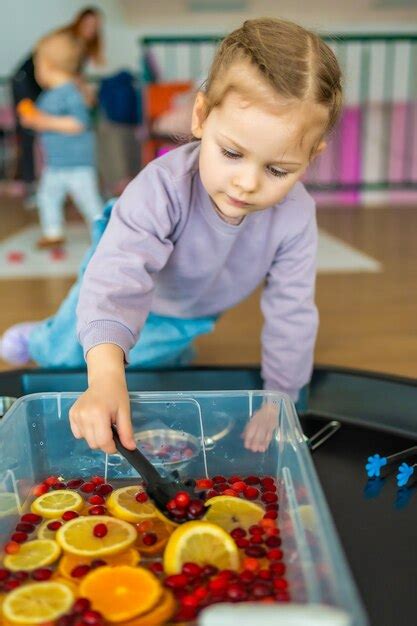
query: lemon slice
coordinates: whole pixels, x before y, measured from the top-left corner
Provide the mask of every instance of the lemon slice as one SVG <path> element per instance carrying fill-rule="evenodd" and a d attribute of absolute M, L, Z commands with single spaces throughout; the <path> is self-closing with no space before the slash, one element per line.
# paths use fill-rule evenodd
<path fill-rule="evenodd" d="M 58 559 L 61 549 L 57 542 L 49 539 L 35 539 L 21 545 L 17 553 L 7 555 L 4 559 L 4 566 L 12 571 L 29 571 L 49 565 Z"/>
<path fill-rule="evenodd" d="M 37 534 L 37 538 L 40 539 L 55 539 L 56 534 L 57 530 L 50 530 L 47 525 L 51 523 L 51 522 L 58 521 L 62 524 L 62 520 L 58 519 L 48 519 L 43 522 L 42 522 L 38 528 Z"/>
<path fill-rule="evenodd" d="M 232 537 L 218 525 L 203 521 L 191 521 L 183 524 L 176 529 L 169 538 L 164 554 L 163 562 L 165 572 L 169 575 L 179 573 L 186 562 L 192 562 L 202 565 L 210 564 L 222 569 L 228 569 L 237 570 L 239 566 L 239 558 L 238 549 Z"/>
<path fill-rule="evenodd" d="M 264 517 L 264 509 L 255 503 L 232 496 L 224 496 L 220 495 L 209 499 L 204 504 L 210 507 L 206 513 L 204 519 L 218 525 L 229 533 L 235 528 L 239 527 L 246 530 L 251 526 L 258 523 Z"/>
<path fill-rule="evenodd" d="M 139 503 L 135 498 L 138 492 L 144 490 L 136 486 L 128 486 L 113 491 L 106 502 L 106 506 L 109 512 L 115 517 L 133 523 L 138 523 L 146 519 L 153 517 L 157 514 L 155 505 L 149 499 L 143 503 Z"/>
<path fill-rule="evenodd" d="M 44 582 L 40 583 L 33 583 L 25 585 L 10 592 L 5 599 L 2 608 L 4 617 L 9 621 L 18 624 L 40 624 L 53 621 L 69 611 L 74 601 L 74 596 L 69 586 L 56 582 Z"/>
<path fill-rule="evenodd" d="M 57 490 L 39 496 L 31 505 L 31 511 L 36 514 L 49 519 L 53 519 L 61 516 L 66 510 L 79 511 L 82 509 L 84 502 L 82 497 L 77 492 L 70 490 Z"/>
<path fill-rule="evenodd" d="M 136 541 L 137 536 L 137 532 L 134 526 L 124 521 L 107 516 L 91 516 L 76 518 L 64 524 L 57 532 L 56 539 L 65 552 L 76 555 L 96 557 L 100 556 L 117 554 L 126 550 Z M 94 535 L 93 530 L 97 524 L 105 524 L 107 528 L 107 534 L 103 537 L 99 538 Z"/>

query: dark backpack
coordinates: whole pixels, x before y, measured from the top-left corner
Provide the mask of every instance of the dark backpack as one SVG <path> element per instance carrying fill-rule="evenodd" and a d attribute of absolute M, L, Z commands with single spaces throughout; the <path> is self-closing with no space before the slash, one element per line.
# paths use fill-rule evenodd
<path fill-rule="evenodd" d="M 98 96 L 99 105 L 104 111 L 109 120 L 117 123 L 126 124 L 137 124 L 141 122 L 141 104 L 140 99 L 134 85 L 134 77 L 129 71 L 121 71 L 107 78 L 102 79 L 99 89 Z"/>

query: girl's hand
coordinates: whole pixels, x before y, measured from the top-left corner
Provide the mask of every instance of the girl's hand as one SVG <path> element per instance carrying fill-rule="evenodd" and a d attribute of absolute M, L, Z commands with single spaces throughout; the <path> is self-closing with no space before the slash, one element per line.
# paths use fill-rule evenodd
<path fill-rule="evenodd" d="M 278 427 L 278 408 L 275 404 L 267 403 L 253 415 L 246 427 L 243 434 L 245 448 L 255 452 L 262 452 L 266 451 L 273 436 Z"/>

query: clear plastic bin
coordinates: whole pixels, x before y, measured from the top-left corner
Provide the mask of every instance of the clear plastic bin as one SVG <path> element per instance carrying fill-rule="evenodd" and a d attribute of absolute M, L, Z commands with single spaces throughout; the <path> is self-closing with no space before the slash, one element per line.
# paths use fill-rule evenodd
<path fill-rule="evenodd" d="M 166 472 L 176 469 L 184 477 L 198 477 L 218 475 L 270 475 L 276 477 L 280 504 L 278 522 L 280 526 L 288 578 L 293 601 L 303 603 L 322 603 L 343 609 L 350 615 L 352 626 L 365 626 L 367 620 L 342 551 L 292 402 L 285 394 L 251 391 L 217 392 L 131 393 L 131 405 L 135 435 L 140 446 L 166 439 L 179 441 L 183 450 L 186 442 L 186 458 L 154 459 L 160 470 Z M 133 478 L 138 474 L 119 456 L 90 450 L 86 442 L 72 437 L 67 413 L 79 394 L 71 393 L 43 393 L 30 395 L 19 399 L 0 422 L 0 540 L 4 543 L 29 497 L 31 486 L 50 475 L 62 475 L 66 477 L 87 477 L 95 474 L 106 475 L 109 480 Z M 250 417 L 266 400 L 276 406 L 278 426 L 276 435 L 266 453 L 255 453 L 245 449 L 241 435 Z"/>

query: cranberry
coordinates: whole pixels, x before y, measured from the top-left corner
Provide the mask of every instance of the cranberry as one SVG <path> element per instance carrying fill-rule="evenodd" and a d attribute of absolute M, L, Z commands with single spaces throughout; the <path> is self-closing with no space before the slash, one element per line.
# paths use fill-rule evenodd
<path fill-rule="evenodd" d="M 52 575 L 52 570 L 47 568 L 38 568 L 32 572 L 32 578 L 37 581 L 46 581 L 50 579 Z"/>
<path fill-rule="evenodd" d="M 158 562 L 154 562 L 150 564 L 150 569 L 154 574 L 158 575 L 163 573 L 163 567 L 162 563 Z"/>
<path fill-rule="evenodd" d="M 247 531 L 239 527 L 237 527 L 233 529 L 230 534 L 235 539 L 245 537 L 247 533 L 245 532 Z"/>
<path fill-rule="evenodd" d="M 188 513 L 192 518 L 196 518 L 202 516 L 206 508 L 201 500 L 198 499 L 194 499 L 190 501 L 188 508 Z"/>
<path fill-rule="evenodd" d="M 212 478 L 213 484 L 217 484 L 226 482 L 226 478 L 220 475 L 217 475 Z"/>
<path fill-rule="evenodd" d="M 270 503 L 266 505 L 266 511 L 278 511 L 279 507 L 278 503 L 276 502 L 274 503 Z"/>
<path fill-rule="evenodd" d="M 148 496 L 145 491 L 140 491 L 142 492 L 137 493 L 135 497 L 136 501 L 140 503 L 144 503 L 148 501 Z"/>
<path fill-rule="evenodd" d="M 167 510 L 170 511 L 178 507 L 177 506 L 175 499 L 170 499 L 172 500 L 169 500 L 166 506 Z"/>
<path fill-rule="evenodd" d="M 263 543 L 264 542 L 264 538 L 259 534 L 254 534 L 250 536 L 249 543 L 252 545 L 258 545 Z"/>
<path fill-rule="evenodd" d="M 227 488 L 222 491 L 223 495 L 228 496 L 236 497 L 236 492 L 231 488 Z"/>
<path fill-rule="evenodd" d="M 235 540 L 236 544 L 240 549 L 244 549 L 248 547 L 250 545 L 250 541 L 247 539 L 243 537 L 240 537 Z"/>
<path fill-rule="evenodd" d="M 62 523 L 60 521 L 56 520 L 48 523 L 47 526 L 48 530 L 55 531 L 57 531 L 62 525 Z"/>
<path fill-rule="evenodd" d="M 196 485 L 197 489 L 209 489 L 213 486 L 213 482 L 212 480 L 207 478 L 208 479 L 201 479 L 196 481 Z"/>
<path fill-rule="evenodd" d="M 192 562 L 188 562 L 183 565 L 182 569 L 182 573 L 188 576 L 193 578 L 199 576 L 202 572 L 202 568 L 197 564 Z"/>
<path fill-rule="evenodd" d="M 285 578 L 275 578 L 273 581 L 273 585 L 276 591 L 286 591 L 288 587 L 288 583 Z"/>
<path fill-rule="evenodd" d="M 82 564 L 75 567 L 71 572 L 71 576 L 75 578 L 81 578 L 87 574 L 90 570 L 90 566 L 86 564 Z"/>
<path fill-rule="evenodd" d="M 185 510 L 185 509 L 180 508 L 176 507 L 170 510 L 170 515 L 175 519 L 179 521 L 181 521 L 185 519 L 187 514 Z"/>
<path fill-rule="evenodd" d="M 74 615 L 71 615 L 67 614 L 69 615 L 64 615 L 59 618 L 56 623 L 57 625 L 58 626 L 73 626 L 73 621 L 74 623 L 73 616 Z"/>
<path fill-rule="evenodd" d="M 283 556 L 283 551 L 279 548 L 273 548 L 268 551 L 266 555 L 268 559 L 274 561 L 278 561 L 282 560 Z"/>
<path fill-rule="evenodd" d="M 248 485 L 256 485 L 260 483 L 260 479 L 258 477 L 251 475 L 244 479 L 244 482 Z"/>
<path fill-rule="evenodd" d="M 142 540 L 145 546 L 151 546 L 153 545 L 157 542 L 157 538 L 158 539 L 156 534 L 152 532 L 148 532 L 150 533 L 144 533 L 142 537 Z"/>
<path fill-rule="evenodd" d="M 176 504 L 179 508 L 182 508 L 187 509 L 189 505 L 191 500 L 190 496 L 187 492 L 183 491 L 179 491 L 175 496 L 175 500 Z"/>
<path fill-rule="evenodd" d="M 58 482 L 52 485 L 52 487 L 53 490 L 63 490 L 67 488 L 67 487 L 66 483 L 62 482 Z"/>
<path fill-rule="evenodd" d="M 86 610 L 82 615 L 82 620 L 84 624 L 92 625 L 96 625 L 102 623 L 103 619 L 103 617 L 101 613 L 97 611 L 93 610 Z"/>
<path fill-rule="evenodd" d="M 282 542 L 281 538 L 276 536 L 271 536 L 267 538 L 265 542 L 268 547 L 273 548 L 281 546 Z"/>
<path fill-rule="evenodd" d="M 59 480 L 57 476 L 50 476 L 44 480 L 44 484 L 51 486 L 59 482 Z"/>
<path fill-rule="evenodd" d="M 214 486 L 214 490 L 218 493 L 216 494 L 223 493 L 229 489 L 228 484 L 229 483 L 219 483 L 215 485 Z"/>
<path fill-rule="evenodd" d="M 239 576 L 240 581 L 245 584 L 251 584 L 255 577 L 255 573 L 249 570 L 244 570 Z"/>
<path fill-rule="evenodd" d="M 106 483 L 105 484 L 99 485 L 96 490 L 96 493 L 99 495 L 104 496 L 108 495 L 113 491 L 113 487 L 110 484 Z"/>
<path fill-rule="evenodd" d="M 197 612 L 196 608 L 188 606 L 182 606 L 181 608 L 176 614 L 174 618 L 174 623 L 182 622 L 187 621 L 193 620 L 196 616 Z"/>
<path fill-rule="evenodd" d="M 262 546 L 255 545 L 251 545 L 245 549 L 245 554 L 250 557 L 259 558 L 265 557 L 266 551 Z"/>
<path fill-rule="evenodd" d="M 277 576 L 279 577 L 284 575 L 286 570 L 286 569 L 285 565 L 281 562 L 272 562 L 269 567 L 271 572 L 273 573 L 274 577 Z"/>
<path fill-rule="evenodd" d="M 81 479 L 73 479 L 69 481 L 68 480 L 67 487 L 70 489 L 77 489 L 83 485 L 84 481 Z"/>
<path fill-rule="evenodd" d="M 264 582 L 256 582 L 253 586 L 251 591 L 252 593 L 255 598 L 262 598 L 268 596 L 270 593 L 270 586 Z"/>
<path fill-rule="evenodd" d="M 75 512 L 76 511 L 68 510 L 70 511 L 65 511 L 62 516 L 62 519 L 65 521 L 69 521 L 78 517 L 79 517 L 79 513 Z"/>
<path fill-rule="evenodd" d="M 260 579 L 265 580 L 269 580 L 273 577 L 272 576 L 271 572 L 267 569 L 262 569 L 257 572 L 257 577 Z"/>
<path fill-rule="evenodd" d="M 36 485 L 33 489 L 33 495 L 37 497 L 43 495 L 49 491 L 49 489 L 48 485 L 46 485 L 42 483 L 43 484 Z"/>
<path fill-rule="evenodd" d="M 245 497 L 249 500 L 253 500 L 257 499 L 259 495 L 259 490 L 254 487 L 247 487 L 244 492 L 243 491 Z"/>
<path fill-rule="evenodd" d="M 209 581 L 208 585 L 210 590 L 214 592 L 223 591 L 227 590 L 228 584 L 228 579 L 219 575 L 215 576 Z"/>
<path fill-rule="evenodd" d="M 206 586 L 202 585 L 199 586 L 194 589 L 194 595 L 201 603 L 208 596 L 209 592 Z"/>
<path fill-rule="evenodd" d="M 271 477 L 265 477 L 260 480 L 260 482 L 261 486 L 268 490 L 274 488 L 275 488 L 275 482 L 273 478 Z"/>
<path fill-rule="evenodd" d="M 95 569 L 99 567 L 106 566 L 107 564 L 107 562 L 105 560 L 101 559 L 94 559 L 90 564 L 91 568 L 94 569 Z"/>
<path fill-rule="evenodd" d="M 19 522 L 16 526 L 16 531 L 19 531 L 24 532 L 28 534 L 32 533 L 35 529 L 35 526 L 32 524 L 27 523 L 23 522 Z"/>
<path fill-rule="evenodd" d="M 166 586 L 173 589 L 180 589 L 186 587 L 188 583 L 188 577 L 183 574 L 176 574 L 167 577 L 164 582 L 165 586 Z"/>
<path fill-rule="evenodd" d="M 227 590 L 227 597 L 231 600 L 235 602 L 240 602 L 246 599 L 247 597 L 247 593 L 244 587 L 238 583 L 234 583 L 230 585 L 229 586 Z"/>
<path fill-rule="evenodd" d="M 208 491 L 206 495 L 206 498 L 207 500 L 217 496 L 218 494 L 218 492 L 213 489 L 209 491 Z"/>
<path fill-rule="evenodd" d="M 91 478 L 91 482 L 95 484 L 96 486 L 101 485 L 105 483 L 105 479 L 103 477 L 97 476 L 95 476 Z"/>
<path fill-rule="evenodd" d="M 106 525 L 107 524 L 101 523 L 94 525 L 93 532 L 94 536 L 98 538 L 102 538 L 106 536 L 108 532 L 108 529 Z"/>
<path fill-rule="evenodd" d="M 29 576 L 28 572 L 22 571 L 18 571 L 13 573 L 13 577 L 17 580 L 21 581 L 22 582 L 27 580 Z"/>
<path fill-rule="evenodd" d="M 93 505 L 102 505 L 105 503 L 105 499 L 101 496 L 96 494 L 94 495 L 93 495 L 88 498 L 88 502 Z"/>
<path fill-rule="evenodd" d="M 267 511 L 264 516 L 265 519 L 269 519 L 276 520 L 278 516 L 278 515 L 277 511 Z"/>
<path fill-rule="evenodd" d="M 10 571 L 4 568 L 1 568 L 0 571 L 0 581 L 3 581 L 9 578 L 10 576 Z"/>
<path fill-rule="evenodd" d="M 11 591 L 21 585 L 21 581 L 20 581 L 16 579 L 10 579 L 6 581 L 5 581 L 3 585 L 3 588 L 5 592 Z"/>
<path fill-rule="evenodd" d="M 90 482 L 85 482 L 80 488 L 80 490 L 84 493 L 91 493 L 95 490 L 96 486 L 94 483 Z"/>
<path fill-rule="evenodd" d="M 28 522 L 28 523 L 37 525 L 38 524 L 42 521 L 42 517 L 36 514 L 30 513 L 26 513 L 28 514 L 24 514 L 21 518 L 21 522 Z"/>
<path fill-rule="evenodd" d="M 239 493 L 244 492 L 247 486 L 245 482 L 241 481 L 233 483 L 232 488 L 234 492 Z"/>
<path fill-rule="evenodd" d="M 100 505 L 97 505 L 90 507 L 88 510 L 89 515 L 106 515 L 107 511 L 107 510 L 104 506 Z"/>
<path fill-rule="evenodd" d="M 181 599 L 181 605 L 184 607 L 198 607 L 199 603 L 199 600 L 195 595 L 191 594 L 185 594 Z"/>
<path fill-rule="evenodd" d="M 249 533 L 254 535 L 255 534 L 262 534 L 265 532 L 263 528 L 259 525 L 256 524 L 249 527 Z"/>
<path fill-rule="evenodd" d="M 278 498 L 277 497 L 276 493 L 268 491 L 266 493 L 265 491 L 261 497 L 261 499 L 263 502 L 268 504 L 276 502 Z"/>
<path fill-rule="evenodd" d="M 20 544 L 15 541 L 11 541 L 7 542 L 4 549 L 7 555 L 8 554 L 13 554 L 17 553 L 20 549 Z"/>
<path fill-rule="evenodd" d="M 217 574 L 218 570 L 219 569 L 215 566 L 211 565 L 206 565 L 204 566 L 203 566 L 201 574 L 204 576 L 209 577 L 214 575 Z"/>
<path fill-rule="evenodd" d="M 17 543 L 24 543 L 28 538 L 28 537 L 27 533 L 19 531 L 18 532 L 14 532 L 11 536 L 11 540 Z"/>
<path fill-rule="evenodd" d="M 81 614 L 90 609 L 91 605 L 91 603 L 89 599 L 83 597 L 79 597 L 74 603 L 72 607 L 72 613 L 77 614 Z"/>

